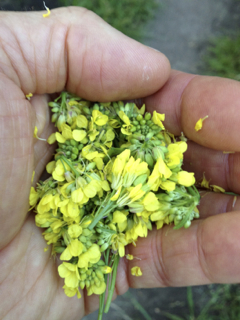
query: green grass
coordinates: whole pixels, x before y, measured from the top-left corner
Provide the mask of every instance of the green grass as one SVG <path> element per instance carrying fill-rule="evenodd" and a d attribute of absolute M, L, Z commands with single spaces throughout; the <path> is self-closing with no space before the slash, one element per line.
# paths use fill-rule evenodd
<path fill-rule="evenodd" d="M 203 71 L 205 74 L 223 77 L 230 78 L 237 80 L 240 80 L 240 33 L 238 33 L 233 36 L 223 36 L 216 38 L 212 40 L 206 54 L 203 58 Z"/>
<path fill-rule="evenodd" d="M 209 297 L 208 301 L 199 314 L 195 315 L 196 311 L 195 311 L 193 295 L 192 294 L 192 289 L 190 286 L 187 291 L 187 298 L 189 310 L 189 314 L 188 314 L 183 318 L 168 312 L 162 312 L 162 315 L 171 320 L 240 320 L 240 285 L 236 284 L 237 285 L 218 285 L 216 289 L 216 287 L 209 286 Z"/>
<path fill-rule="evenodd" d="M 84 7 L 94 12 L 103 18 L 107 22 L 115 28 L 127 35 L 137 40 L 141 40 L 144 33 L 144 27 L 147 21 L 148 21 L 153 17 L 154 11 L 158 6 L 156 0 L 91 0 L 60 0 L 60 2 L 63 6 L 67 6 L 71 5 Z"/>

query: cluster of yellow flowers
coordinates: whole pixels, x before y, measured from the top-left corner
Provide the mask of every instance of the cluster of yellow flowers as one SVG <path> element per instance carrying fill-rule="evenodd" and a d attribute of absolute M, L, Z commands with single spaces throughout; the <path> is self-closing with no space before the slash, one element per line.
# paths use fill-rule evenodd
<path fill-rule="evenodd" d="M 58 142 L 54 160 L 47 164 L 46 169 L 50 176 L 46 181 L 39 182 L 36 188 L 31 187 L 30 198 L 30 205 L 36 212 L 35 220 L 38 227 L 45 228 L 43 235 L 48 245 L 52 245 L 52 255 L 59 254 L 62 263 L 58 268 L 59 276 L 65 279 L 64 289 L 67 296 L 71 297 L 75 295 L 81 297 L 79 289 L 87 288 L 88 296 L 94 293 L 100 295 L 100 312 L 104 305 L 104 297 L 109 275 L 111 284 L 108 290 L 108 297 L 105 310 L 108 310 L 114 288 L 119 257 L 124 257 L 126 244 L 136 244 L 138 237 L 146 237 L 153 224 L 159 229 L 165 224 L 174 223 L 175 229 L 190 226 L 192 219 L 200 217 L 196 206 L 199 202 L 199 194 L 194 185 L 195 181 L 194 174 L 182 170 L 183 154 L 188 147 L 184 139 L 178 139 L 166 131 L 163 124 L 164 116 L 154 111 L 152 115 L 145 111 L 145 105 L 140 109 L 133 103 L 114 102 L 110 103 L 93 103 L 64 92 L 55 101 L 49 103 L 53 113 L 52 118 L 59 130 L 47 139 L 50 144 Z M 132 268 L 132 274 L 139 277 L 142 273 L 138 266 Z M 134 259 L 129 254 L 125 258 Z"/>

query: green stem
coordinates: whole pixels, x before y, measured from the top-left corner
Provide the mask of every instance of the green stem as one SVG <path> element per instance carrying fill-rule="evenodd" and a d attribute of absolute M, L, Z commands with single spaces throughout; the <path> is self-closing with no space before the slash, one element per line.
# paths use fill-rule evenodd
<path fill-rule="evenodd" d="M 120 258 L 119 255 L 116 255 L 115 260 L 114 258 L 113 269 L 112 274 L 110 287 L 108 293 L 108 295 L 104 311 L 106 313 L 108 312 L 110 307 L 114 291 L 116 281 L 117 271 L 118 266 Z"/>
<path fill-rule="evenodd" d="M 104 308 L 105 295 L 106 291 L 105 289 L 105 292 L 100 295 L 99 300 L 99 305 L 98 320 L 102 320 Z M 109 259 L 110 248 L 106 250 L 105 259 L 105 265 L 108 265 Z M 104 276 L 106 285 L 107 285 L 107 282 L 108 274 L 105 274 Z"/>
<path fill-rule="evenodd" d="M 109 214 L 111 211 L 117 207 L 117 205 L 112 205 L 112 202 L 111 202 L 97 215 L 96 215 L 91 223 L 88 227 L 89 230 L 92 230 L 96 225 L 104 216 Z"/>
<path fill-rule="evenodd" d="M 61 161 L 62 160 L 69 166 L 76 176 L 77 177 L 81 176 L 80 175 L 78 171 L 74 168 L 68 159 L 63 156 L 60 156 Z"/>
<path fill-rule="evenodd" d="M 61 95 L 62 98 L 60 110 L 62 111 L 64 108 L 66 104 L 66 92 L 63 92 Z"/>

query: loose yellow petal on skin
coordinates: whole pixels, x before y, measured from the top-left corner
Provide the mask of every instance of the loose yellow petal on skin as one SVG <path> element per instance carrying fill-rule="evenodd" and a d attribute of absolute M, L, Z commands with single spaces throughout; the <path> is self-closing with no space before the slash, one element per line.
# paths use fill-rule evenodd
<path fill-rule="evenodd" d="M 44 16 L 43 17 L 45 18 L 49 16 L 51 12 L 50 13 L 50 9 L 46 6 L 44 1 L 43 0 L 43 4 L 45 8 L 47 11 L 47 13 L 42 15 Z"/>
<path fill-rule="evenodd" d="M 128 254 L 127 253 L 126 258 L 129 260 L 133 260 L 134 257 L 132 256 L 134 255 Z"/>
<path fill-rule="evenodd" d="M 225 154 L 235 153 L 235 151 L 223 151 L 224 155 Z"/>
<path fill-rule="evenodd" d="M 134 276 L 138 276 L 136 277 L 141 276 L 142 276 L 142 272 L 140 268 L 141 267 L 136 267 L 138 266 L 131 268 L 131 274 Z"/>
<path fill-rule="evenodd" d="M 38 135 L 38 129 L 35 125 L 34 132 L 34 138 L 38 138 L 37 133 Z"/>
<path fill-rule="evenodd" d="M 208 118 L 208 115 L 203 118 L 200 118 L 197 122 L 195 126 L 195 130 L 198 131 L 202 129 L 203 121 Z"/>
<path fill-rule="evenodd" d="M 224 189 L 219 186 L 215 185 L 211 185 L 211 186 L 213 189 L 213 191 L 218 193 L 219 192 L 224 193 L 225 191 L 225 189 Z"/>
<path fill-rule="evenodd" d="M 44 248 L 44 252 L 48 251 L 49 247 L 45 247 L 47 248 Z"/>
<path fill-rule="evenodd" d="M 31 182 L 33 182 L 35 174 L 35 171 L 33 171 L 32 175 Z"/>
<path fill-rule="evenodd" d="M 32 93 L 28 93 L 30 94 L 26 94 L 26 97 L 29 101 L 33 95 Z"/>
<path fill-rule="evenodd" d="M 207 189 L 210 189 L 209 183 L 210 182 L 206 180 L 204 173 L 203 174 L 203 179 L 201 183 L 201 187 L 203 187 Z"/>

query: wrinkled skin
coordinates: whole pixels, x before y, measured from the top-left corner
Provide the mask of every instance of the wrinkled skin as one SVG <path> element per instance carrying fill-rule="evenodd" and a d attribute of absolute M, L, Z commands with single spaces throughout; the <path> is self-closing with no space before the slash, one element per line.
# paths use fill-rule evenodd
<path fill-rule="evenodd" d="M 28 213 L 28 201 L 32 172 L 37 171 L 33 182 L 36 183 L 53 153 L 52 146 L 33 138 L 34 126 L 38 127 L 40 137 L 46 138 L 53 132 L 48 105 L 49 95 L 66 89 L 86 99 L 98 101 L 109 101 L 142 98 L 142 102 L 146 103 L 149 111 L 155 110 L 166 114 L 165 127 L 178 136 L 182 131 L 191 140 L 184 161 L 185 169 L 195 172 L 197 180 L 201 180 L 203 171 L 212 184 L 217 184 L 229 191 L 240 193 L 240 145 L 238 136 L 240 115 L 240 83 L 231 80 L 193 75 L 171 70 L 167 58 L 159 52 L 144 46 L 116 31 L 91 12 L 81 8 L 53 9 L 49 17 L 43 18 L 41 12 L 21 13 L 0 13 L 0 176 L 0 315 L 1 319 L 45 319 L 57 320 L 64 319 L 77 320 L 96 309 L 98 296 L 87 297 L 84 292 L 81 299 L 66 297 L 62 289 L 63 281 L 57 274 L 57 262 L 50 257 L 50 250 L 44 252 L 45 242 L 41 235 L 41 230 L 34 225 L 34 213 Z M 153 230 L 146 239 L 139 239 L 137 247 L 129 246 L 128 252 L 141 259 L 130 261 L 122 259 L 119 267 L 115 295 L 124 293 L 130 287 L 145 287 L 182 286 L 213 283 L 240 282 L 240 233 L 239 200 L 233 205 L 233 196 L 208 192 L 201 200 L 199 220 L 193 222 L 189 229 L 173 230 L 171 225 L 159 230 Z M 199 133 L 194 130 L 195 122 L 206 115 L 210 116 Z M 142 277 L 131 277 L 131 267 L 138 265 L 144 273 Z M 30 92 L 35 95 L 30 102 L 24 96 Z M 236 151 L 226 155 L 221 151 Z"/>

